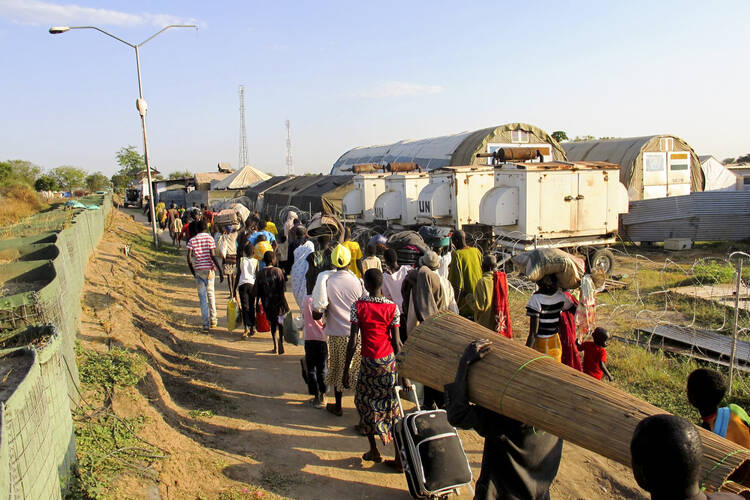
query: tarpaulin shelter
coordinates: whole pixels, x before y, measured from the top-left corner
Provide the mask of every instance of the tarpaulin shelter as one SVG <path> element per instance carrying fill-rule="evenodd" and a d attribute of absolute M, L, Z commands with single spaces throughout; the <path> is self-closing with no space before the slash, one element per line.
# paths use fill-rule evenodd
<path fill-rule="evenodd" d="M 566 152 L 569 161 L 602 161 L 620 164 L 620 181 L 627 187 L 630 200 L 636 200 L 685 195 L 704 190 L 704 177 L 698 157 L 693 150 L 684 140 L 672 135 L 652 135 L 639 137 L 567 142 L 562 145 Z"/>
<path fill-rule="evenodd" d="M 736 191 L 738 177 L 732 171 L 727 168 L 719 161 L 711 155 L 700 155 L 699 159 L 705 179 L 704 191 Z"/>
<path fill-rule="evenodd" d="M 558 160 L 563 161 L 567 160 L 565 152 L 558 142 L 543 130 L 535 126 L 523 123 L 510 123 L 504 125 L 439 137 L 419 140 L 405 140 L 393 144 L 355 148 L 343 154 L 335 163 L 331 171 L 332 175 L 352 175 L 352 166 L 363 164 L 374 164 L 383 165 L 400 162 L 413 162 L 419 165 L 423 171 L 449 166 L 484 165 L 490 164 L 488 158 L 477 158 L 476 153 L 492 153 L 501 148 L 528 147 L 538 147 L 547 161 Z"/>
<path fill-rule="evenodd" d="M 333 215 L 341 216 L 342 212 L 342 201 L 345 195 L 354 189 L 353 177 L 349 175 L 327 176 L 323 175 L 317 183 L 311 185 L 292 197 L 292 205 L 311 213 L 322 212 Z"/>
<path fill-rule="evenodd" d="M 259 182 L 269 179 L 271 176 L 249 165 L 246 165 L 241 169 L 233 173 L 220 181 L 213 186 L 213 189 L 218 190 L 231 190 L 247 188 Z"/>
<path fill-rule="evenodd" d="M 275 176 L 254 185 L 245 190 L 245 195 L 249 201 L 249 208 L 252 210 L 260 210 L 261 208 L 263 196 L 267 191 L 276 186 L 293 178 L 293 176 L 286 175 L 284 176 Z"/>
<path fill-rule="evenodd" d="M 289 206 L 296 206 L 293 202 L 294 196 L 321 180 L 324 176 L 320 174 L 294 177 L 270 189 L 264 193 L 262 208 L 259 211 L 275 219 L 280 211 Z M 301 210 L 308 210 L 304 207 L 296 207 Z"/>

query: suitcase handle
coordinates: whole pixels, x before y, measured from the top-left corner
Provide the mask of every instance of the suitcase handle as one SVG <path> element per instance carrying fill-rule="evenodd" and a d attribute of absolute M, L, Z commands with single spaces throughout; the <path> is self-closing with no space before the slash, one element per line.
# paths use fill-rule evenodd
<path fill-rule="evenodd" d="M 404 388 L 403 386 L 397 385 L 394 388 L 398 405 L 402 418 L 405 416 L 400 395 L 400 393 Z M 415 403 L 417 411 L 420 411 L 420 407 L 416 391 L 416 386 L 412 383 L 409 387 L 409 391 L 413 396 L 413 402 Z"/>

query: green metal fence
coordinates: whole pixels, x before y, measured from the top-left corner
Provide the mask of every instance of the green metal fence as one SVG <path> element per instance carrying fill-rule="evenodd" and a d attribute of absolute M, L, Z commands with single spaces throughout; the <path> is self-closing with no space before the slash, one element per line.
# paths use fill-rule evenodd
<path fill-rule="evenodd" d="M 88 197 L 83 203 L 101 206 L 98 210 L 61 209 L 43 214 L 2 230 L 0 237 L 12 238 L 0 240 L 0 349 L 0 381 L 5 371 L 18 368 L 18 357 L 28 356 L 32 359 L 27 372 L 10 394 L 7 387 L 0 405 L 0 498 L 61 498 L 61 488 L 66 486 L 71 466 L 75 460 L 75 448 L 70 405 L 78 401 L 78 371 L 75 359 L 74 347 L 81 310 L 80 301 L 84 283 L 84 272 L 89 258 L 104 232 L 107 216 L 111 210 L 111 196 Z"/>

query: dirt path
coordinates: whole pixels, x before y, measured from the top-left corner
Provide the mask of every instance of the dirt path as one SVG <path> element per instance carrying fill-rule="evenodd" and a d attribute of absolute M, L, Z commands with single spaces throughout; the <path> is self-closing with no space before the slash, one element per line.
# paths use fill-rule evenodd
<path fill-rule="evenodd" d="M 101 350 L 113 342 L 143 353 L 149 361 L 149 374 L 134 392 L 117 395 L 114 408 L 124 416 L 142 414 L 148 417 L 143 437 L 159 442 L 171 455 L 157 465 L 161 498 L 269 498 L 275 493 L 292 498 L 409 498 L 403 475 L 391 473 L 385 466 L 365 463 L 359 458 L 367 447 L 366 440 L 351 429 L 358 420 L 351 393 L 344 398 L 344 417 L 339 417 L 308 407 L 306 389 L 299 372 L 303 348 L 288 345 L 285 356 L 272 355 L 270 334 L 260 334 L 246 342 L 239 339 L 239 332 L 228 333 L 225 321 L 227 285 L 217 283 L 217 305 L 220 326 L 209 335 L 201 334 L 198 301 L 192 277 L 188 275 L 183 252 L 165 251 L 158 265 L 151 265 L 146 249 L 133 244 L 133 257 L 125 258 L 121 251 L 126 242 L 121 236 L 147 241 L 149 232 L 145 224 L 133 224 L 134 211 L 115 213 L 113 230 L 106 235 L 88 267 L 80 341 L 86 346 Z M 552 490 L 552 498 L 642 498 L 629 469 L 588 451 L 566 443 L 560 472 Z M 461 437 L 477 478 L 481 462 L 482 441 L 474 432 L 464 432 Z M 137 479 L 124 477 L 118 488 L 129 497 L 154 498 L 154 492 Z M 470 498 L 468 491 L 460 498 Z M 289 293 L 290 306 L 295 302 Z"/>

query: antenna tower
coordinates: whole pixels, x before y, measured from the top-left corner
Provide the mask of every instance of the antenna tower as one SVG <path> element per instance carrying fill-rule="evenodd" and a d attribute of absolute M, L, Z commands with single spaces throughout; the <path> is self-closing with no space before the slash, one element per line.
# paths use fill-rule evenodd
<path fill-rule="evenodd" d="M 292 153 L 291 145 L 290 128 L 290 121 L 287 119 L 285 123 L 286 129 L 286 143 L 287 153 L 286 157 L 287 175 L 293 175 L 294 171 Z"/>
<path fill-rule="evenodd" d="M 247 139 L 245 117 L 245 90 L 243 85 L 239 85 L 240 117 L 240 144 L 239 153 L 238 170 L 249 164 L 247 143 Z"/>

